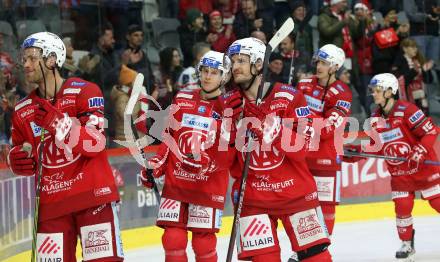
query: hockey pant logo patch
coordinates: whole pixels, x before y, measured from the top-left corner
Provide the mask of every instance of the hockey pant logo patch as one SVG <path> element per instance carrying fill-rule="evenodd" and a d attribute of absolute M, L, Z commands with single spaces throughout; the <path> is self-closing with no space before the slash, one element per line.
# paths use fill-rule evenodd
<path fill-rule="evenodd" d="M 83 256 L 85 261 L 101 258 L 113 256 L 113 240 L 111 227 L 111 223 L 103 223 L 99 224 L 81 227 L 81 241 L 83 249 Z"/>
<path fill-rule="evenodd" d="M 219 210 L 209 207 L 200 206 L 200 205 L 189 204 L 189 208 L 188 221 L 187 226 L 191 228 L 197 228 L 212 229 L 215 225 L 215 228 L 219 228 L 219 225 L 217 219 L 221 219 L 221 215 L 219 216 L 218 214 Z"/>
<path fill-rule="evenodd" d="M 297 240 L 300 247 L 312 243 L 321 239 L 327 238 L 327 234 L 324 225 L 322 221 L 319 217 L 316 209 L 311 209 L 294 214 L 289 217 L 291 223 L 294 230 L 295 236 Z"/>
<path fill-rule="evenodd" d="M 273 246 L 275 245 L 275 239 L 273 235 L 272 229 L 271 222 L 268 215 L 258 215 L 243 217 L 240 218 L 240 241 L 239 254 L 242 251 L 247 251 L 261 249 Z"/>
<path fill-rule="evenodd" d="M 421 192 L 423 199 L 431 199 L 440 196 L 440 184 L 438 184 L 424 190 L 421 190 Z"/>
<path fill-rule="evenodd" d="M 180 217 L 181 203 L 180 201 L 173 200 L 171 199 L 161 198 L 161 201 L 158 214 L 157 221 L 163 221 L 178 222 Z"/>
<path fill-rule="evenodd" d="M 37 261 L 42 262 L 63 262 L 63 233 L 37 233 Z"/>
<path fill-rule="evenodd" d="M 409 192 L 403 191 L 392 191 L 392 196 L 391 194 L 392 200 L 400 198 L 405 198 L 409 196 Z"/>

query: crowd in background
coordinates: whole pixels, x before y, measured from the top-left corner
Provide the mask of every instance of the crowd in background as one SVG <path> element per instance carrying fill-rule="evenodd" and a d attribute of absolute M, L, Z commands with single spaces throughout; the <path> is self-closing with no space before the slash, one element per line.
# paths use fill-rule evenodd
<path fill-rule="evenodd" d="M 131 87 L 137 72 L 144 73 L 146 89 L 162 108 L 166 108 L 180 89 L 198 89 L 196 66 L 201 56 L 209 50 L 224 52 L 234 40 L 252 36 L 267 42 L 289 16 L 295 21 L 295 29 L 270 57 L 268 81 L 296 84 L 299 80 L 313 74 L 312 57 L 317 48 L 325 44 L 331 43 L 343 48 L 347 58 L 343 68 L 338 73 L 339 78 L 351 86 L 359 99 L 353 102 L 367 117 L 371 111 L 372 98 L 368 94 L 368 83 L 373 75 L 391 71 L 400 79 L 405 98 L 418 104 L 425 112 L 429 113 L 428 94 L 425 84 L 438 83 L 437 76 L 440 69 L 440 43 L 439 32 L 440 0 L 390 0 L 386 1 L 372 0 L 355 1 L 337 0 L 206 0 L 82 1 L 59 0 L 53 1 L 31 0 L 26 1 L 2 0 L 0 4 L 0 93 L 2 97 L 0 112 L 0 144 L 7 147 L 9 143 L 11 113 L 16 103 L 34 88 L 23 80 L 19 58 L 21 41 L 39 24 L 47 30 L 59 34 L 67 48 L 67 58 L 62 70 L 63 77 L 77 76 L 97 83 L 103 91 L 108 125 L 107 134 L 109 138 L 123 140 L 123 111 L 128 100 Z M 179 26 L 168 33 L 172 40 L 156 42 L 158 34 L 154 21 L 161 21 L 169 27 L 173 22 Z"/>

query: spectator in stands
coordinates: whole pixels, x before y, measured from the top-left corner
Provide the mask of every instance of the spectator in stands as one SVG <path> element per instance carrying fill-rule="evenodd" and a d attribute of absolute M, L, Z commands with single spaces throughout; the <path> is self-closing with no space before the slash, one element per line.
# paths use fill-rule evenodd
<path fill-rule="evenodd" d="M 404 10 L 408 17 L 410 22 L 410 35 L 417 43 L 423 55 L 432 59 L 436 62 L 438 62 L 440 58 L 440 45 L 439 30 L 440 0 L 421 1 L 409 0 L 403 0 Z"/>
<path fill-rule="evenodd" d="M 373 75 L 384 73 L 389 73 L 390 69 L 394 62 L 395 57 L 399 51 L 399 43 L 395 43 L 397 45 L 386 48 L 380 48 L 373 40 L 372 51 Z M 383 25 L 378 25 L 375 32 L 377 32 L 389 28 L 393 28 L 396 32 L 398 36 L 400 41 L 401 41 L 409 36 L 409 31 L 410 27 L 408 22 L 402 21 L 398 21 L 397 15 L 395 10 L 390 10 L 384 18 Z"/>
<path fill-rule="evenodd" d="M 141 26 L 136 24 L 128 26 L 128 31 L 126 35 L 127 44 L 125 48 L 121 54 L 121 63 L 134 70 L 144 75 L 144 84 L 147 89 L 147 93 L 150 94 L 153 88 L 154 80 L 153 72 L 151 66 L 151 64 L 147 56 L 146 50 L 143 50 L 142 47 L 144 40 L 144 34 Z"/>
<path fill-rule="evenodd" d="M 130 92 L 134 81 L 138 72 L 135 71 L 129 68 L 125 65 L 122 65 L 119 75 L 118 84 L 113 86 L 110 97 L 112 104 L 114 107 L 114 113 L 115 137 L 113 137 L 117 140 L 125 141 L 124 126 L 124 114 L 128 101 L 130 97 Z M 137 112 L 133 112 L 133 115 L 137 115 Z"/>
<path fill-rule="evenodd" d="M 234 42 L 236 39 L 235 35 L 233 31 L 232 25 L 223 25 L 223 21 L 222 14 L 217 10 L 213 10 L 209 15 L 209 24 L 210 28 L 209 33 L 216 36 L 210 38 L 215 41 L 210 42 L 212 50 L 224 53 L 232 42 Z"/>
<path fill-rule="evenodd" d="M 296 34 L 295 45 L 297 50 L 301 50 L 304 54 L 310 57 L 313 55 L 313 40 L 312 29 L 310 25 L 309 26 L 309 21 L 311 17 L 307 12 L 306 6 L 303 0 L 298 1 L 290 1 L 291 15 L 295 23 L 295 27 L 293 32 Z"/>
<path fill-rule="evenodd" d="M 72 41 L 70 37 L 66 37 L 62 39 L 64 44 L 65 44 L 66 50 L 66 59 L 62 67 L 60 74 L 63 78 L 66 78 L 75 76 L 80 77 L 82 74 L 81 70 L 75 65 L 75 62 L 73 58 L 73 53 L 74 49 L 72 43 Z"/>
<path fill-rule="evenodd" d="M 370 106 L 373 102 L 372 96 L 367 96 L 368 89 L 368 85 L 373 75 L 373 69 L 372 67 L 373 63 L 372 50 L 373 38 L 373 34 L 375 30 L 375 25 L 371 13 L 369 9 L 365 4 L 361 3 L 357 3 L 354 7 L 355 16 L 356 20 L 360 20 L 366 17 L 366 25 L 363 33 L 355 42 L 355 47 L 356 52 L 355 54 L 359 69 L 360 85 L 355 85 L 356 91 L 358 92 L 360 101 L 362 106 L 364 107 L 365 111 L 368 116 L 371 114 L 370 110 Z"/>
<path fill-rule="evenodd" d="M 250 36 L 253 37 L 254 37 L 260 40 L 264 43 L 267 44 L 267 39 L 265 33 L 262 31 L 256 30 L 252 32 Z"/>
<path fill-rule="evenodd" d="M 322 11 L 318 18 L 319 46 L 322 46 L 326 44 L 333 44 L 343 49 L 345 53 L 346 57 L 344 64 L 344 67 L 351 71 L 353 85 L 358 89 L 362 88 L 361 85 L 359 73 L 359 67 L 357 61 L 356 52 L 354 42 L 364 34 L 365 26 L 366 14 L 362 13 L 357 19 L 351 14 L 351 10 L 348 10 L 347 0 L 331 0 L 330 5 L 322 9 Z"/>
<path fill-rule="evenodd" d="M 155 82 L 154 89 L 152 93 L 152 97 L 156 100 L 163 109 L 168 107 L 171 103 L 174 96 L 176 92 L 175 84 L 182 71 L 181 62 L 179 51 L 175 48 L 167 47 L 158 53 L 160 58 L 159 70 L 154 72 Z"/>
<path fill-rule="evenodd" d="M 424 111 L 425 114 L 428 114 L 428 99 L 426 93 L 424 82 L 428 83 L 432 81 L 432 76 L 429 71 L 433 68 L 433 60 L 426 60 L 417 45 L 416 41 L 411 38 L 406 38 L 400 43 L 401 51 L 397 56 L 392 67 L 392 72 L 400 79 L 400 84 L 405 84 L 401 89 L 405 90 L 406 94 L 401 94 L 401 98 L 406 99 L 415 104 Z"/>
<path fill-rule="evenodd" d="M 234 32 L 238 40 L 239 39 L 249 37 L 252 31 L 257 30 L 262 30 L 263 24 L 263 18 L 258 18 L 257 13 L 257 8 L 255 0 L 243 0 L 241 3 L 241 10 L 237 14 L 234 20 L 233 26 Z M 266 35 L 267 37 L 267 32 L 264 31 Z"/>
<path fill-rule="evenodd" d="M 300 51 L 295 49 L 295 38 L 296 38 L 295 34 L 291 33 L 283 40 L 281 42 L 279 46 L 280 54 L 282 56 L 283 64 L 283 70 L 281 74 L 281 82 L 296 85 L 297 81 L 297 75 L 298 71 L 306 72 L 310 70 L 309 69 L 310 61 L 311 57 L 308 57 Z"/>
<path fill-rule="evenodd" d="M 188 9 L 186 17 L 185 23 L 180 26 L 178 30 L 180 37 L 181 48 L 183 53 L 184 62 L 184 66 L 187 67 L 191 65 L 193 57 L 192 48 L 196 42 L 206 42 L 211 43 L 215 41 L 216 35 L 207 33 L 204 27 L 204 21 L 202 13 L 197 9 Z"/>
<path fill-rule="evenodd" d="M 188 15 L 188 10 L 192 9 L 196 9 L 200 11 L 204 14 L 207 15 L 211 12 L 212 12 L 214 6 L 213 4 L 214 0 L 180 0 L 179 3 L 179 13 L 178 18 L 182 20 L 186 19 Z"/>
<path fill-rule="evenodd" d="M 269 64 L 267 80 L 269 83 L 282 82 L 283 81 L 282 77 L 283 65 L 283 58 L 279 53 L 275 52 L 272 52 L 269 59 Z"/>
<path fill-rule="evenodd" d="M 192 53 L 193 53 L 194 57 L 193 61 L 192 66 L 188 67 L 182 72 L 177 81 L 176 86 L 176 90 L 191 90 L 200 88 L 199 83 L 199 79 L 196 71 L 196 67 L 199 63 L 200 59 L 202 58 L 204 54 L 211 50 L 210 45 L 204 42 L 199 42 L 194 45 Z"/>
<path fill-rule="evenodd" d="M 225 25 L 228 24 L 232 24 L 236 14 L 238 12 L 239 6 L 239 0 L 217 0 L 215 4 L 215 8 L 221 12 L 223 18 L 223 22 Z"/>
<path fill-rule="evenodd" d="M 104 23 L 103 26 L 97 29 L 98 35 L 96 44 L 92 48 L 89 54 L 81 59 L 79 63 L 79 67 L 84 73 L 83 77 L 87 80 L 97 83 L 103 92 L 105 104 L 105 116 L 109 123 L 107 131 L 110 136 L 114 136 L 113 114 L 112 112 L 113 108 L 110 102 L 110 95 L 112 88 L 118 81 L 120 66 L 120 60 L 117 53 L 114 50 L 114 46 L 115 42 L 113 34 L 113 26 L 109 23 Z"/>

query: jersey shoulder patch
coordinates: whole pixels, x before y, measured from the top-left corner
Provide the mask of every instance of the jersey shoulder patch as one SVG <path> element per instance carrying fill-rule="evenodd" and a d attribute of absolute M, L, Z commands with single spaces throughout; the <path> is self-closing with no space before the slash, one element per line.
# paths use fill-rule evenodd
<path fill-rule="evenodd" d="M 14 109 L 16 110 L 14 111 L 17 111 L 31 104 L 32 104 L 32 99 L 28 97 L 26 97 L 24 98 L 18 102 Z"/>

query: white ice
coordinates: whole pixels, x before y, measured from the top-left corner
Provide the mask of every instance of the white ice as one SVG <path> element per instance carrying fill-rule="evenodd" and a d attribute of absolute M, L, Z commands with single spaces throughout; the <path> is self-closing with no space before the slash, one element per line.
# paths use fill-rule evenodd
<path fill-rule="evenodd" d="M 330 250 L 334 261 L 339 262 L 387 262 L 396 261 L 394 258 L 395 251 L 400 247 L 400 241 L 398 238 L 395 226 L 395 220 L 387 219 L 386 220 L 345 223 L 340 223 L 336 224 Z M 434 216 L 432 217 L 415 217 L 414 222 L 415 233 L 416 262 L 440 262 L 440 216 Z M 126 253 L 126 261 L 130 262 L 159 261 L 164 261 L 164 254 L 161 246 L 147 248 L 130 251 Z M 286 235 L 283 230 L 279 230 L 278 234 L 282 250 L 282 262 L 287 261 L 290 254 L 290 243 Z M 218 243 L 217 248 L 219 257 L 218 261 L 225 261 L 229 239 L 226 237 L 218 238 Z M 189 261 L 194 261 L 194 256 L 189 243 L 188 248 L 188 253 Z"/>

